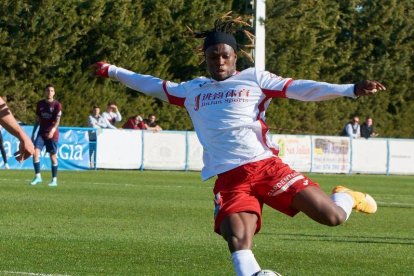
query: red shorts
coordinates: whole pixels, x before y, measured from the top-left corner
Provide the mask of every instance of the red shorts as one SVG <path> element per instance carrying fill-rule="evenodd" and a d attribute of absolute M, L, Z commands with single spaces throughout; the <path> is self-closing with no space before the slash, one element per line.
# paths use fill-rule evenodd
<path fill-rule="evenodd" d="M 220 234 L 220 226 L 223 219 L 231 214 L 241 212 L 246 212 L 255 213 L 258 218 L 256 233 L 261 229 L 261 219 L 263 203 L 277 210 L 290 216 L 296 215 L 299 211 L 291 207 L 292 200 L 297 193 L 309 186 L 315 186 L 319 187 L 319 185 L 300 173 L 293 170 L 278 157 L 273 157 L 267 159 L 247 164 L 218 175 L 214 188 L 215 202 L 215 209 L 214 213 L 215 219 L 214 231 Z"/>

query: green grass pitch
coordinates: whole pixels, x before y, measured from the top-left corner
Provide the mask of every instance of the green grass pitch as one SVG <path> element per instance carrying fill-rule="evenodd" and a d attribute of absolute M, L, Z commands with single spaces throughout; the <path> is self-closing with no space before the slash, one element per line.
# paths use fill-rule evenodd
<path fill-rule="evenodd" d="M 227 246 L 223 239 L 213 232 L 213 200 L 212 189 L 214 181 L 201 182 L 199 172 L 115 171 L 59 172 L 59 187 L 53 188 L 47 187 L 50 171 L 41 172 L 45 182 L 38 186 L 27 185 L 33 176 L 33 171 L 1 171 L 0 181 L 0 275 L 234 275 Z M 334 186 L 339 184 L 370 193 L 378 201 L 379 211 L 373 215 L 354 213 L 345 224 L 333 228 L 320 225 L 301 214 L 291 218 L 265 207 L 262 231 L 255 237 L 253 251 L 260 265 L 279 272 L 283 275 L 414 275 L 414 176 L 352 175 L 316 175 L 310 175 L 327 193 Z"/>

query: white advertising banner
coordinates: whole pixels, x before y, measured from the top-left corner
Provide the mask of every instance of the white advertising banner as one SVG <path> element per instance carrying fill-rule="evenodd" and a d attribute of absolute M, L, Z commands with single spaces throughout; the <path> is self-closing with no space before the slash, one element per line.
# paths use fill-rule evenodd
<path fill-rule="evenodd" d="M 279 145 L 279 155 L 283 161 L 299 172 L 334 173 L 362 173 L 385 174 L 407 174 L 414 175 L 414 139 L 384 139 L 380 138 L 360 139 L 351 139 L 347 137 L 329 136 L 282 135 L 271 135 L 272 143 Z M 195 133 L 196 132 L 173 131 L 149 132 L 151 131 L 131 130 L 105 129 L 97 131 L 96 167 L 102 169 L 188 170 L 199 171 L 203 168 L 203 149 Z M 94 143 L 90 143 L 88 148 L 92 149 Z M 89 144 L 86 140 L 86 149 Z"/>
<path fill-rule="evenodd" d="M 389 139 L 389 174 L 414 174 L 414 140 L 393 139 Z"/>
<path fill-rule="evenodd" d="M 165 170 L 186 170 L 186 133 L 184 132 L 163 131 L 159 132 L 154 132 L 144 131 L 143 167 L 144 169 Z"/>
<path fill-rule="evenodd" d="M 97 154 L 96 161 L 97 168 L 120 169 L 139 169 L 142 164 L 142 131 L 136 130 L 103 129 L 98 131 L 97 132 Z"/>
<path fill-rule="evenodd" d="M 351 169 L 352 173 L 366 173 L 387 174 L 387 139 L 378 139 L 374 138 L 372 139 L 352 139 L 352 152 Z"/>
<path fill-rule="evenodd" d="M 327 173 L 349 173 L 350 169 L 350 139 L 347 137 L 323 136 L 312 136 L 312 172 Z"/>
<path fill-rule="evenodd" d="M 302 172 L 309 172 L 311 169 L 311 141 L 310 136 L 284 135 L 271 135 L 272 142 L 279 146 L 279 157 L 287 164 L 292 168 L 297 171 Z"/>
<path fill-rule="evenodd" d="M 204 165 L 203 162 L 203 150 L 202 145 L 201 145 L 195 132 L 188 132 L 187 135 L 188 148 L 187 167 L 188 170 L 201 171 Z"/>

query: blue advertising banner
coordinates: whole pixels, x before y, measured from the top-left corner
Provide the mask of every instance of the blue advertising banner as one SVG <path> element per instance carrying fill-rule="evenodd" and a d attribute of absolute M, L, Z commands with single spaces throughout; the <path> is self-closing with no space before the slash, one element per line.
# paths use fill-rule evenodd
<path fill-rule="evenodd" d="M 89 147 L 88 128 L 77 128 L 59 127 L 60 135 L 58 145 L 58 154 L 59 170 L 90 170 L 89 153 Z M 2 128 L 3 142 L 8 159 L 8 163 L 11 169 L 33 169 L 33 159 L 30 158 L 22 163 L 16 161 L 13 155 L 18 149 L 19 143 L 18 139 L 13 136 L 3 129 Z M 50 157 L 44 148 L 40 155 L 40 159 L 41 169 L 51 169 L 51 164 Z M 30 137 L 34 126 L 21 126 Z M 0 158 L 0 167 L 4 167 L 4 162 Z"/>

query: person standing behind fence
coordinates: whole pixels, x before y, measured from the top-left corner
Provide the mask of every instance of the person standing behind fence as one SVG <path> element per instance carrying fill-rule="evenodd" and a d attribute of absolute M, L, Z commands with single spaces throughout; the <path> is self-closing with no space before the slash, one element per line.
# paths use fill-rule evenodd
<path fill-rule="evenodd" d="M 150 114 L 147 119 L 144 120 L 145 126 L 147 130 L 151 130 L 155 132 L 162 131 L 162 129 L 158 124 L 156 121 L 156 116 L 154 114 Z"/>
<path fill-rule="evenodd" d="M 88 126 L 91 127 L 98 129 L 107 128 L 112 129 L 116 129 L 116 127 L 107 120 L 104 116 L 100 114 L 100 107 L 95 105 L 92 109 L 92 113 L 89 115 L 88 120 Z"/>
<path fill-rule="evenodd" d="M 141 115 L 136 115 L 131 117 L 124 123 L 125 124 L 121 127 L 124 129 L 130 129 L 145 130 L 146 128 L 146 126 L 143 120 Z"/>
<path fill-rule="evenodd" d="M 362 137 L 361 136 L 359 121 L 359 117 L 358 116 L 354 116 L 352 120 L 345 125 L 343 132 L 343 136 L 347 136 L 353 138 L 353 139 L 358 138 Z"/>
<path fill-rule="evenodd" d="M 90 162 L 90 167 L 93 168 L 95 167 L 96 143 L 97 139 L 96 132 L 99 129 L 115 129 L 117 128 L 113 125 L 105 118 L 100 114 L 100 107 L 96 105 L 92 107 L 92 111 L 88 118 L 88 126 L 94 128 L 95 130 L 88 131 L 90 144 L 89 150 Z"/>
<path fill-rule="evenodd" d="M 113 125 L 115 126 L 116 123 L 122 121 L 122 117 L 116 104 L 114 103 L 116 102 L 109 102 L 107 106 L 107 110 L 101 114 L 106 119 Z"/>
<path fill-rule="evenodd" d="M 361 137 L 363 137 L 367 139 L 371 137 L 375 137 L 379 135 L 378 134 L 374 132 L 373 120 L 371 117 L 367 117 L 365 121 L 361 126 Z"/>
<path fill-rule="evenodd" d="M 50 187 L 54 187 L 58 185 L 57 180 L 58 165 L 57 152 L 58 148 L 57 145 L 59 137 L 59 125 L 62 113 L 62 106 L 60 102 L 54 99 L 55 93 L 55 89 L 52 84 L 48 84 L 45 88 L 44 95 L 45 93 L 45 98 L 37 103 L 36 113 L 37 117 L 37 121 L 34 126 L 32 136 L 32 140 L 34 140 L 35 148 L 34 161 L 35 178 L 29 183 L 32 185 L 36 185 L 42 182 L 40 170 L 40 153 L 45 146 L 47 151 L 50 155 L 52 166 L 52 181 L 48 184 Z M 36 138 L 35 139 L 36 130 L 39 128 Z"/>

